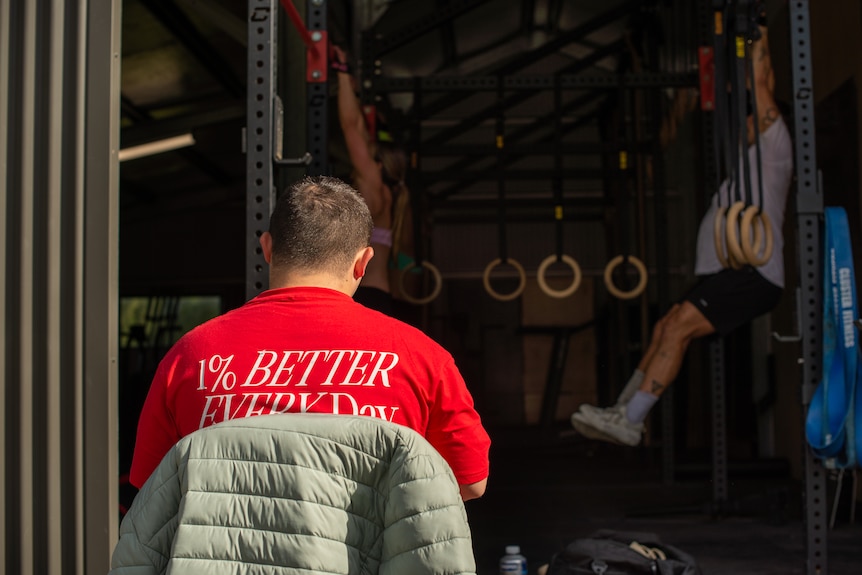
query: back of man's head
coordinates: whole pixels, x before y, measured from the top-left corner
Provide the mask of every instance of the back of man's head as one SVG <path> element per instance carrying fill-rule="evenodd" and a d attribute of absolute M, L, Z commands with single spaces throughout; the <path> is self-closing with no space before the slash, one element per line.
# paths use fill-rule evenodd
<path fill-rule="evenodd" d="M 363 199 L 355 189 L 337 178 L 321 176 L 306 178 L 297 182 L 280 195 L 270 219 L 270 233 L 272 237 L 272 266 L 286 270 L 342 273 L 350 267 L 357 252 L 368 246 L 373 225 L 370 213 Z"/>

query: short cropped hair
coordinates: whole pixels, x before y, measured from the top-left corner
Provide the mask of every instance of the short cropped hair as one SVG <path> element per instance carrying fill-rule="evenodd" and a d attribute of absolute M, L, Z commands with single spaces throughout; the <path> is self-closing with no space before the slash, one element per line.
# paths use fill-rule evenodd
<path fill-rule="evenodd" d="M 295 270 L 320 271 L 343 273 L 352 263 L 358 251 L 370 245 L 370 238 L 373 225 L 369 210 L 362 197 L 353 187 L 339 179 L 325 176 L 303 178 L 283 192 L 277 201 L 270 219 L 270 233 L 272 237 L 272 266 Z"/>

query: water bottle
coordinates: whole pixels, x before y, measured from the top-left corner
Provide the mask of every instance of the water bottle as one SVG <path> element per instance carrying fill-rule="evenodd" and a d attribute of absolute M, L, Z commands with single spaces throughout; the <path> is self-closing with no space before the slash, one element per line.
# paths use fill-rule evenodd
<path fill-rule="evenodd" d="M 520 554 L 520 547 L 517 545 L 507 545 L 505 549 L 506 554 L 500 560 L 500 575 L 528 575 L 526 558 Z"/>

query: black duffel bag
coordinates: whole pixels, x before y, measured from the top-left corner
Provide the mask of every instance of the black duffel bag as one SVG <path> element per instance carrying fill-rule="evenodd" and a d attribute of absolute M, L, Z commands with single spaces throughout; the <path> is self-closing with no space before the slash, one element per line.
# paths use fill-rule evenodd
<path fill-rule="evenodd" d="M 607 530 L 599 530 L 588 537 L 576 539 L 552 557 L 545 575 L 703 575 L 692 556 L 673 546 L 663 543 L 658 536 L 652 533 L 626 532 Z"/>

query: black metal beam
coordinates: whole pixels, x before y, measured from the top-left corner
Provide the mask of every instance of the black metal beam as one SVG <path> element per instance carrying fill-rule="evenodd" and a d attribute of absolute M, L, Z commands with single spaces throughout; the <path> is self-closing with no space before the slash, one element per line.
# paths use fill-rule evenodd
<path fill-rule="evenodd" d="M 126 96 L 121 93 L 121 114 L 133 122 L 137 123 L 140 122 L 145 122 L 151 120 L 149 114 L 136 107 Z"/>
<path fill-rule="evenodd" d="M 560 35 L 539 47 L 523 54 L 511 61 L 504 64 L 493 72 L 497 75 L 506 76 L 534 64 L 538 60 L 553 53 L 564 47 L 582 39 L 594 32 L 603 28 L 608 25 L 640 8 L 643 0 L 629 0 L 591 19 L 585 23 L 571 30 Z"/>
<path fill-rule="evenodd" d="M 522 194 L 517 197 L 508 199 L 506 204 L 516 210 L 523 210 L 538 206 L 547 214 L 546 208 L 550 208 L 558 204 L 566 207 L 582 209 L 592 208 L 601 209 L 607 204 L 607 200 L 603 194 L 586 195 L 564 198 L 558 201 L 552 194 L 551 190 L 544 190 L 540 193 L 532 194 Z M 448 205 L 454 210 L 481 210 L 485 209 L 497 211 L 499 207 L 499 199 L 495 196 L 480 198 L 461 198 L 449 202 Z"/>
<path fill-rule="evenodd" d="M 523 54 L 516 59 L 487 71 L 491 76 L 486 76 L 468 86 L 470 78 L 464 85 L 464 89 L 473 90 L 483 89 L 488 90 L 496 90 L 496 77 L 501 76 L 508 76 L 533 64 L 538 60 L 556 51 L 565 46 L 580 40 L 591 33 L 606 26 L 632 11 L 641 3 L 636 0 L 625 3 L 588 21 L 582 25 L 535 49 Z M 462 100 L 462 96 L 458 94 L 452 94 L 429 105 L 423 113 L 423 117 L 430 117 L 445 109 L 457 104 Z M 389 80 L 380 77 L 374 79 L 373 88 L 374 92 L 412 91 L 412 85 L 409 80 L 399 89 Z M 422 87 L 423 91 L 428 91 L 434 82 L 429 77 Z M 482 87 L 490 79 L 492 84 Z"/>
<path fill-rule="evenodd" d="M 462 206 L 459 201 L 456 205 L 448 204 L 434 209 L 434 223 L 480 223 L 499 224 L 499 200 L 494 199 L 485 201 L 472 206 Z M 507 223 L 520 222 L 542 222 L 547 223 L 549 219 L 549 213 L 553 213 L 560 204 L 550 200 L 530 200 L 520 205 L 513 204 L 510 199 L 506 201 L 506 219 Z M 603 207 L 589 204 L 563 202 L 563 222 L 595 222 L 605 218 L 605 211 Z"/>
<path fill-rule="evenodd" d="M 469 51 L 460 53 L 459 58 L 459 62 L 465 62 L 471 59 L 487 52 L 509 44 L 517 39 L 523 34 L 521 30 L 516 30 L 516 31 L 501 37 L 488 44 L 482 46 Z M 441 67 L 436 71 L 438 73 L 447 69 L 446 67 Z"/>
<path fill-rule="evenodd" d="M 135 106 L 127 98 L 123 97 L 121 103 L 123 115 L 134 121 L 134 125 L 121 129 L 121 145 L 128 146 L 143 143 L 157 139 L 185 133 L 201 128 L 227 122 L 243 119 L 246 115 L 245 107 L 239 103 L 222 108 L 195 113 L 155 121 L 148 112 Z"/>
<path fill-rule="evenodd" d="M 161 122 L 156 122 L 148 112 L 135 106 L 128 98 L 121 97 L 121 105 L 123 112 L 127 117 L 135 119 L 140 123 L 136 133 L 132 127 L 124 129 L 121 134 L 121 145 L 125 147 L 179 134 L 190 131 L 190 125 L 185 124 L 184 129 L 177 131 L 169 130 L 167 126 Z M 193 148 L 183 148 L 173 151 L 191 164 L 208 175 L 215 181 L 221 184 L 231 183 L 233 179 L 219 166 Z M 129 140 L 125 136 L 131 133 L 133 137 Z"/>
<path fill-rule="evenodd" d="M 419 177 L 424 184 L 440 182 L 458 181 L 465 179 L 475 182 L 487 180 L 497 181 L 500 171 L 497 165 L 486 169 L 475 171 L 455 171 L 447 169 L 436 172 L 425 172 Z M 506 180 L 553 180 L 556 173 L 552 170 L 505 170 L 505 176 Z M 561 170 L 560 175 L 566 179 L 601 179 L 605 172 L 599 168 L 594 169 L 575 169 Z"/>
<path fill-rule="evenodd" d="M 693 72 L 671 73 L 656 73 L 647 72 L 642 73 L 578 75 L 564 74 L 560 76 L 561 89 L 593 88 L 600 89 L 619 89 L 671 87 L 696 87 L 699 82 L 697 74 Z M 424 92 L 497 91 L 501 79 L 496 76 L 476 76 L 472 77 L 427 77 L 419 79 L 419 89 Z M 548 90 L 553 88 L 555 75 L 519 75 L 502 77 L 503 87 L 507 91 L 528 90 Z M 378 93 L 412 92 L 416 87 L 414 78 L 407 78 L 378 77 L 373 83 Z M 442 98 L 428 107 L 436 107 L 435 114 L 443 109 Z M 463 101 L 463 94 L 452 94 L 457 99 L 455 103 Z"/>
<path fill-rule="evenodd" d="M 442 25 L 449 24 L 455 18 L 488 2 L 488 0 L 453 0 L 443 8 L 438 8 L 431 17 L 424 16 L 413 23 L 401 28 L 398 33 L 385 37 L 374 43 L 374 52 L 366 55 L 372 60 L 379 58 L 387 53 L 412 41 L 419 37 L 432 31 Z M 375 36 L 377 32 L 373 27 L 363 33 L 364 35 Z"/>
<path fill-rule="evenodd" d="M 202 35 L 182 10 L 177 7 L 173 0 L 141 0 L 145 6 L 177 39 L 226 90 L 233 96 L 238 98 L 245 97 L 245 86 L 232 72 L 227 62 L 219 56 L 212 44 Z"/>
<path fill-rule="evenodd" d="M 633 154 L 638 153 L 650 153 L 654 150 L 652 142 L 624 142 L 622 146 L 603 141 L 562 143 L 558 146 L 552 141 L 519 144 L 506 144 L 507 153 L 517 155 L 521 157 L 552 155 L 559 151 L 564 154 L 595 155 L 623 151 Z M 422 151 L 423 157 L 490 157 L 494 151 L 487 145 L 446 145 L 431 147 L 423 144 Z"/>
<path fill-rule="evenodd" d="M 495 118 L 509 108 L 527 100 L 536 94 L 531 91 L 512 94 L 505 97 L 500 101 L 485 109 L 463 120 L 458 124 L 433 136 L 423 143 L 423 147 L 428 146 L 433 147 L 464 133 L 471 128 L 490 118 Z M 618 51 L 625 45 L 622 41 L 618 41 L 596 50 L 588 56 L 568 65 L 560 71 L 560 76 L 577 74 L 593 65 L 597 62 Z"/>
<path fill-rule="evenodd" d="M 521 127 L 506 137 L 507 145 L 521 141 L 534 134 L 539 130 L 555 122 L 558 117 L 571 113 L 592 102 L 602 95 L 602 92 L 595 91 L 583 95 L 566 104 L 558 111 L 554 111 L 538 119 L 530 125 Z M 476 180 L 466 180 L 447 188 L 434 195 L 435 199 L 443 200 L 460 190 L 472 184 Z M 570 133 L 591 121 L 593 117 L 585 117 L 567 125 L 561 129 L 561 136 Z M 476 163 L 476 158 L 468 157 L 446 168 L 448 170 L 461 172 Z M 509 155 L 508 159 L 512 162 L 518 161 L 525 156 Z"/>
<path fill-rule="evenodd" d="M 563 1 L 561 0 L 548 0 L 547 11 L 548 16 L 546 21 L 545 30 L 550 34 L 555 35 L 559 30 L 559 24 L 562 13 Z"/>
<path fill-rule="evenodd" d="M 450 20 L 440 26 L 440 32 L 443 62 L 444 67 L 449 67 L 457 64 L 458 59 L 454 28 L 452 20 Z M 446 9 L 450 3 L 450 0 L 436 0 L 437 12 L 442 11 Z"/>

